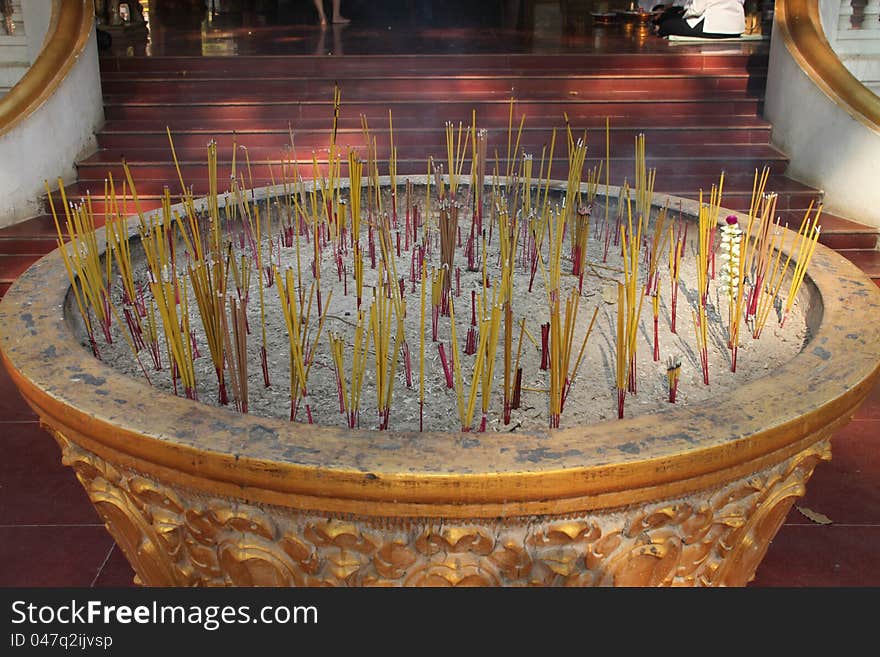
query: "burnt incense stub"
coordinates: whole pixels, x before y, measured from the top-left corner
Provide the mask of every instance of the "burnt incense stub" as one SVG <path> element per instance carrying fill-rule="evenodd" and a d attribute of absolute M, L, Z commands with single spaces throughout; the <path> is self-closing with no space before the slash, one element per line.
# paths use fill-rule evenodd
<path fill-rule="evenodd" d="M 818 244 L 804 273 L 800 294 L 806 338 L 793 355 L 762 375 L 689 404 L 673 403 L 678 363 L 646 354 L 657 370 L 663 410 L 589 424 L 567 425 L 564 408 L 559 429 L 512 433 L 447 430 L 395 430 L 394 422 L 384 431 L 332 426 L 243 413 L 173 395 L 97 360 L 75 330 L 80 321 L 63 259 L 57 250 L 37 262 L 13 284 L 0 305 L 0 354 L 16 385 L 58 444 L 108 528 L 144 585 L 571 585 L 744 585 L 750 580 L 792 503 L 802 495 L 815 466 L 830 456 L 830 437 L 850 418 L 880 375 L 880 326 L 870 320 L 880 311 L 880 290 L 847 260 Z M 472 312 L 464 289 L 454 309 L 466 327 L 457 337 L 463 349 Z M 681 199 L 682 214 L 697 232 L 698 204 Z M 519 402 L 525 405 L 528 383 L 522 381 Z M 644 301 L 650 326 L 651 296 Z M 455 258 L 463 278 L 467 265 Z M 604 403 L 615 404 L 611 387 Z"/>

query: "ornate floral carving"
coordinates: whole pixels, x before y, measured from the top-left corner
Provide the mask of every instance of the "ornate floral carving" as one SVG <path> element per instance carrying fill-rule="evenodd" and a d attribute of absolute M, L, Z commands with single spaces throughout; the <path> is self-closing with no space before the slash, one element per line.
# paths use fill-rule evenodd
<path fill-rule="evenodd" d="M 746 585 L 795 499 L 801 496 L 817 462 L 831 457 L 828 437 L 779 464 L 719 488 L 663 502 L 567 517 L 537 517 L 463 521 L 341 518 L 226 499 L 194 491 L 171 488 L 144 475 L 113 465 L 69 441 L 61 431 L 50 428 L 63 450 L 63 462 L 72 467 L 144 585 L 388 586 L 542 585 L 547 586 Z"/>

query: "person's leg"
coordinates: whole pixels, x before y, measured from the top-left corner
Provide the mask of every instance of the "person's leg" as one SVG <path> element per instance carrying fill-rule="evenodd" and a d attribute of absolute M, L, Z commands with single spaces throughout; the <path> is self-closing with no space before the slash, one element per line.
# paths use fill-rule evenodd
<path fill-rule="evenodd" d="M 658 22 L 657 27 L 657 34 L 663 38 L 670 35 L 703 37 L 703 24 L 702 20 L 692 28 L 685 19 L 680 15 L 671 15 Z"/>
<path fill-rule="evenodd" d="M 333 0 L 332 7 L 332 17 L 333 23 L 342 24 L 349 23 L 351 20 L 341 15 L 340 8 L 341 0 Z"/>
<path fill-rule="evenodd" d="M 314 4 L 319 16 L 319 20 L 321 25 L 326 25 L 327 21 L 323 6 L 323 0 L 313 0 Z"/>

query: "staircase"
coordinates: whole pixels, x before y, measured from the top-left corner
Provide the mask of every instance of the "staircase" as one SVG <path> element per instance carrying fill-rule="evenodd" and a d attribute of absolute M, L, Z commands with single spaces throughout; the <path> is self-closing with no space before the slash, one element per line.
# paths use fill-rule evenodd
<path fill-rule="evenodd" d="M 605 157 L 605 117 L 611 117 L 612 183 L 633 177 L 633 139 L 640 131 L 646 133 L 649 165 L 657 168 L 658 191 L 692 196 L 717 181 L 722 169 L 727 172 L 725 203 L 738 210 L 748 206 L 753 170 L 766 164 L 773 170 L 773 188 L 783 192 L 780 208 L 805 208 L 815 191 L 782 178 L 787 159 L 769 144 L 769 125 L 758 118 L 766 64 L 766 57 L 670 54 L 659 58 L 631 55 L 535 56 L 530 55 L 464 56 L 282 57 L 105 59 L 101 64 L 107 122 L 98 139 L 102 150 L 79 164 L 79 182 L 68 190 L 74 196 L 103 194 L 103 181 L 109 171 L 119 180 L 121 157 L 129 163 L 145 203 L 156 206 L 165 182 L 178 191 L 165 127 L 171 128 L 184 178 L 197 195 L 206 191 L 205 143 L 214 137 L 228 172 L 234 140 L 247 147 L 256 185 L 270 183 L 269 163 L 279 163 L 289 142 L 288 124 L 293 128 L 298 158 L 310 162 L 313 149 L 322 162 L 329 139 L 334 83 L 343 94 L 337 142 L 365 153 L 360 116 L 364 115 L 377 139 L 380 159 L 389 156 L 389 109 L 392 113 L 399 174 L 425 174 L 427 157 L 446 160 L 445 121 L 469 123 L 475 111 L 478 125 L 489 129 L 489 148 L 505 158 L 511 96 L 515 99 L 514 122 L 526 117 L 521 147 L 538 159 L 554 128 L 563 128 L 565 112 L 575 132 L 586 129 L 594 162 Z M 556 176 L 564 178 L 564 132 L 558 132 Z"/>
<path fill-rule="evenodd" d="M 513 97 L 514 130 L 525 115 L 521 148 L 538 159 L 558 128 L 554 177 L 566 178 L 564 115 L 577 135 L 587 132 L 588 168 L 605 158 L 605 121 L 609 118 L 612 185 L 633 179 L 634 138 L 640 131 L 646 135 L 648 166 L 657 169 L 655 192 L 693 198 L 710 189 L 724 170 L 723 206 L 738 210 L 748 209 L 755 169 L 771 167 L 767 190 L 779 193 L 778 211 L 785 221 L 798 223 L 818 191 L 785 177 L 786 156 L 770 144 L 770 125 L 760 117 L 767 62 L 767 53 L 681 52 L 556 55 L 480 55 L 160 57 L 104 57 L 101 63 L 106 122 L 98 136 L 99 150 L 78 164 L 78 180 L 65 191 L 75 201 L 89 194 L 102 222 L 104 182 L 109 173 L 121 184 L 123 157 L 130 166 L 143 210 L 159 207 L 164 185 L 178 195 L 179 185 L 166 132 L 170 128 L 184 181 L 198 196 L 207 193 L 206 143 L 213 138 L 218 143 L 218 179 L 229 179 L 234 144 L 246 147 L 255 186 L 267 185 L 280 175 L 279 161 L 289 156 L 290 128 L 294 133 L 294 146 L 306 176 L 312 171 L 312 153 L 324 165 L 332 121 L 334 85 L 338 84 L 342 96 L 337 142 L 365 152 L 360 116 L 364 115 L 377 142 L 382 174 L 386 172 L 390 146 L 389 115 L 391 111 L 399 177 L 426 173 L 428 155 L 446 162 L 445 121 L 469 123 L 475 111 L 478 125 L 489 130 L 489 150 L 506 158 L 508 125 Z M 0 232 L 0 293 L 36 257 L 55 248 L 51 217 L 42 216 Z M 822 241 L 866 268 L 880 281 L 880 260 L 877 256 L 877 231 L 824 213 Z M 244 163 L 244 149 L 238 148 L 238 162 Z"/>

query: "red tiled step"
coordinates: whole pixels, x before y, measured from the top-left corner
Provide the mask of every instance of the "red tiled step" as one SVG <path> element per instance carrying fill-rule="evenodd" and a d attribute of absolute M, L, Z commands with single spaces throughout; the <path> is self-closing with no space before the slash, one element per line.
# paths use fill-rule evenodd
<path fill-rule="evenodd" d="M 341 88 L 347 80 L 391 80 L 409 77 L 421 79 L 453 80 L 471 78 L 499 79 L 504 78 L 546 78 L 633 77 L 662 76 L 667 77 L 717 77 L 734 76 L 759 78 L 766 77 L 767 67 L 747 67 L 741 64 L 727 66 L 710 64 L 703 68 L 669 65 L 660 56 L 643 66 L 597 65 L 582 66 L 578 61 L 561 62 L 555 67 L 541 63 L 531 68 L 524 66 L 483 66 L 479 63 L 461 68 L 435 67 L 433 62 L 424 63 L 415 68 L 388 66 L 387 70 L 358 68 L 347 70 L 343 67 L 310 74 L 289 63 L 286 67 L 243 70 L 221 66 L 207 70 L 193 70 L 168 68 L 117 71 L 101 69 L 101 79 L 111 83 L 136 80 L 144 82 L 161 81 L 173 82 L 209 80 L 306 80 L 338 82 Z"/>
<path fill-rule="evenodd" d="M 696 117 L 751 116 L 758 114 L 762 101 L 741 94 L 692 99 L 640 99 L 606 98 L 584 100 L 573 97 L 567 101 L 541 101 L 521 100 L 516 103 L 517 111 L 535 121 L 546 116 L 558 124 L 566 112 L 573 122 L 589 116 L 611 117 L 612 121 L 621 116 L 651 119 L 659 115 Z M 325 119 L 329 125 L 333 110 L 332 103 L 321 101 L 302 101 L 290 100 L 269 103 L 237 102 L 210 103 L 184 102 L 143 103 L 105 102 L 105 118 L 109 120 L 141 120 L 170 121 L 183 115 L 191 119 L 280 120 Z M 507 122 L 510 102 L 508 98 L 493 101 L 398 101 L 392 104 L 384 100 L 371 102 L 361 101 L 342 104 L 341 114 L 357 120 L 363 114 L 372 125 L 387 121 L 389 107 L 396 118 L 417 118 L 427 125 L 444 125 L 446 121 L 470 121 L 474 109 L 480 122 Z"/>
<path fill-rule="evenodd" d="M 649 161 L 649 166 L 656 168 L 658 179 L 676 173 L 718 175 L 722 170 L 731 168 L 731 160 L 682 160 Z M 164 163 L 128 163 L 140 195 L 140 187 L 148 180 L 154 181 L 153 187 L 158 195 L 165 184 L 176 193 L 179 186 L 177 175 L 173 165 Z M 80 167 L 80 180 L 91 193 L 93 200 L 103 196 L 103 179 L 111 174 L 117 184 L 117 190 L 121 190 L 122 166 L 109 162 Z M 200 163 L 181 165 L 182 176 L 187 187 L 192 187 L 195 194 L 202 195 L 207 188 L 208 179 L 205 165 Z M 427 160 L 419 158 L 418 160 L 398 160 L 397 174 L 401 182 L 407 177 L 426 174 Z M 753 169 L 769 165 L 772 172 L 781 174 L 785 168 L 785 162 L 769 162 L 763 159 L 740 159 L 742 167 Z M 263 186 L 271 181 L 269 164 L 251 163 L 255 187 Z M 624 174 L 632 182 L 631 167 L 622 166 L 615 172 L 612 165 L 612 185 L 623 184 Z M 558 162 L 551 170 L 551 178 L 565 180 L 568 174 L 567 164 Z M 218 180 L 224 184 L 229 180 L 230 170 L 229 165 L 218 166 Z M 657 186 L 657 191 L 698 193 L 700 188 L 678 189 L 667 189 L 665 184 Z M 303 177 L 310 178 L 314 175 L 312 164 L 301 164 Z M 277 161 L 272 166 L 276 182 L 280 183 L 281 169 Z M 243 162 L 238 167 L 238 177 L 247 179 L 247 171 Z M 327 165 L 319 163 L 319 175 L 327 175 Z M 385 174 L 388 166 L 381 166 L 380 171 Z M 803 203 L 803 199 L 797 199 L 798 206 Z M 786 207 L 785 203 L 780 200 L 780 207 Z M 704 192 L 708 193 L 710 187 L 704 187 Z M 469 170 L 465 163 L 465 171 Z"/>
<path fill-rule="evenodd" d="M 15 238 L 54 238 L 57 233 L 54 221 L 52 216 L 48 214 L 39 215 L 13 225 L 0 228 L 0 238 L 10 239 Z"/>
<path fill-rule="evenodd" d="M 596 99 L 609 96 L 656 97 L 661 93 L 666 99 L 687 98 L 697 95 L 740 93 L 763 94 L 765 78 L 743 74 L 699 75 L 642 74 L 621 75 L 461 76 L 451 77 L 413 76 L 338 78 L 322 79 L 297 77 L 279 78 L 254 77 L 242 78 L 141 78 L 118 80 L 102 80 L 102 90 L 106 101 L 158 102 L 183 98 L 196 102 L 231 101 L 329 100 L 333 98 L 334 87 L 338 84 L 344 102 L 381 99 L 388 103 L 401 100 L 492 98 L 557 99 L 573 97 Z"/>
<path fill-rule="evenodd" d="M 35 254 L 10 254 L 0 253 L 0 283 L 11 283 L 27 269 L 32 264 L 42 256 Z"/>
<path fill-rule="evenodd" d="M 658 174 L 654 189 L 657 194 L 670 194 L 678 196 L 698 196 L 700 190 L 708 191 L 719 182 L 721 168 L 713 166 L 707 171 L 689 175 L 676 172 L 665 175 Z M 776 173 L 768 178 L 767 188 L 779 194 L 778 206 L 781 215 L 792 202 L 798 209 L 793 211 L 799 222 L 803 215 L 803 210 L 817 195 L 818 191 Z M 722 205 L 732 209 L 747 208 L 751 199 L 753 174 L 734 173 L 725 175 Z M 135 177 L 136 190 L 141 201 L 160 198 L 166 185 L 174 198 L 179 192 L 179 184 L 175 169 L 169 165 L 163 176 L 156 178 Z M 103 177 L 95 180 L 83 179 L 64 188 L 69 198 L 78 201 L 89 193 L 96 211 L 100 210 L 104 191 Z M 207 194 L 207 179 L 204 168 L 195 178 L 184 177 L 185 183 L 197 197 Z M 621 182 L 624 175 L 632 179 L 632 162 L 625 162 L 616 169 L 612 163 L 613 183 Z M 424 175 L 426 167 L 424 161 L 415 172 L 398 169 L 400 181 L 412 173 Z M 255 187 L 271 186 L 272 180 L 267 176 L 255 176 L 253 182 Z M 310 163 L 300 171 L 307 180 L 311 176 L 312 168 Z M 567 174 L 563 162 L 554 173 L 566 178 Z M 282 183 L 280 167 L 275 167 L 275 184 Z M 117 185 L 117 192 L 121 194 L 121 184 L 114 174 Z M 388 167 L 383 163 L 380 170 L 384 175 Z M 737 203 L 732 200 L 737 197 L 743 199 Z"/>
<path fill-rule="evenodd" d="M 57 245 L 57 240 L 53 237 L 11 238 L 4 238 L 0 237 L 0 254 L 21 255 L 34 255 L 41 256 L 53 250 Z"/>
<path fill-rule="evenodd" d="M 658 172 L 654 189 L 658 193 L 672 194 L 676 191 L 698 193 L 700 189 L 707 191 L 718 184 L 721 172 L 725 171 L 723 195 L 722 202 L 731 193 L 747 193 L 751 195 L 754 174 L 712 165 L 691 174 L 673 170 L 661 176 Z M 168 163 L 167 175 L 156 178 L 135 177 L 135 182 L 140 198 L 161 194 L 166 184 L 173 194 L 179 192 L 179 181 L 172 163 Z M 786 177 L 781 173 L 770 173 L 766 190 L 775 192 L 781 196 L 792 194 L 808 196 L 811 201 L 818 195 L 818 191 Z M 64 187 L 70 199 L 79 199 L 89 190 L 95 202 L 103 196 L 104 190 L 103 177 L 83 180 Z M 634 173 L 632 159 L 626 161 L 618 160 L 612 162 L 612 184 L 622 183 L 624 175 L 632 181 Z M 184 178 L 187 187 L 192 186 L 195 194 L 200 195 L 207 193 L 207 187 L 202 187 L 206 180 L 206 164 L 202 163 L 202 174 L 192 180 Z M 306 179 L 310 179 L 312 172 L 311 162 L 306 163 L 300 162 L 300 173 Z M 260 187 L 272 184 L 270 177 L 254 175 L 254 186 Z M 797 221 L 801 220 L 809 201 L 791 210 Z M 427 160 L 422 160 L 414 175 L 425 175 Z M 281 184 L 281 165 L 273 165 L 276 183 Z M 387 162 L 380 162 L 380 175 L 387 175 Z M 245 164 L 240 158 L 237 165 L 241 173 L 246 171 Z M 414 174 L 398 169 L 399 179 Z M 585 169 L 593 168 L 598 162 L 588 159 Z M 562 179 L 567 179 L 567 164 L 563 162 L 558 166 L 565 169 Z M 121 181 L 113 176 L 117 184 L 117 192 L 121 193 Z M 343 177 L 347 171 L 343 163 Z M 604 182 L 604 168 L 601 181 Z"/>
<path fill-rule="evenodd" d="M 632 148 L 637 135 L 645 134 L 646 144 L 666 146 L 752 144 L 769 142 L 770 128 L 757 128 L 750 126 L 695 125 L 691 128 L 645 128 L 615 129 L 608 134 L 613 148 Z M 249 130 L 244 133 L 227 129 L 177 130 L 169 126 L 175 149 L 204 148 L 210 139 L 215 141 L 219 149 L 230 149 L 235 145 L 251 148 L 283 148 L 291 143 L 290 132 L 287 128 L 262 131 Z M 106 149 L 131 151 L 144 148 L 169 148 L 168 135 L 164 126 L 161 130 L 145 131 L 113 129 L 102 129 L 97 135 L 99 147 Z M 394 125 L 393 137 L 397 146 L 418 144 L 428 148 L 445 147 L 445 131 L 440 127 L 433 129 L 407 128 L 401 129 Z M 293 129 L 294 144 L 303 149 L 326 148 L 331 130 L 327 127 L 311 130 Z M 604 130 L 595 129 L 589 130 L 579 125 L 572 125 L 572 133 L 581 138 L 586 130 L 589 152 L 604 154 L 605 144 Z M 365 139 L 360 128 L 337 129 L 337 143 L 352 147 L 364 148 Z M 524 128 L 521 135 L 523 143 L 550 143 L 552 127 Z M 504 145 L 506 153 L 507 126 L 489 130 L 488 141 L 495 146 Z M 388 125 L 370 129 L 371 134 L 378 142 L 389 143 Z M 565 138 L 564 126 L 560 124 L 557 128 L 557 141 Z M 514 139 L 519 128 L 515 126 L 512 132 Z"/>
<path fill-rule="evenodd" d="M 669 71 L 717 71 L 730 69 L 764 71 L 768 64 L 768 55 L 764 53 L 733 53 L 680 52 L 676 53 L 621 53 L 549 54 L 538 56 L 531 54 L 468 54 L 428 55 L 406 54 L 395 55 L 309 56 L 238 55 L 234 57 L 180 56 L 145 57 L 100 57 L 101 73 L 120 72 L 171 72 L 182 75 L 206 74 L 215 75 L 289 74 L 291 70 L 310 76 L 350 75 L 358 71 L 369 70 L 377 73 L 414 72 L 430 70 L 436 74 L 453 74 L 465 71 L 542 71 L 577 70 L 584 72 L 608 70 L 661 69 Z"/>
<path fill-rule="evenodd" d="M 168 127 L 175 133 L 180 132 L 258 134 L 266 132 L 286 134 L 289 127 L 296 131 L 326 131 L 332 126 L 331 115 L 299 119 L 289 123 L 287 119 L 253 117 L 245 119 L 227 119 L 220 117 L 192 117 L 184 113 L 169 120 L 106 120 L 101 129 L 101 134 L 164 133 Z M 731 129 L 770 130 L 771 124 L 762 118 L 754 115 L 716 116 L 695 121 L 692 117 L 662 114 L 648 121 L 641 117 L 619 116 L 610 120 L 610 133 L 641 131 L 646 133 L 684 130 L 702 132 L 709 130 Z M 545 117 L 530 115 L 523 112 L 519 103 L 513 105 L 513 130 L 517 130 L 521 119 L 524 117 L 523 131 L 564 127 L 564 115 L 568 115 L 573 130 L 588 130 L 593 136 L 598 132 L 604 137 L 606 126 L 606 116 L 597 114 L 574 115 L 571 111 L 546 117 L 557 120 L 549 125 L 537 120 Z M 435 125 L 428 125 L 422 116 L 401 116 L 394 114 L 392 118 L 395 133 L 408 131 L 444 131 L 445 122 Z M 337 130 L 361 132 L 362 127 L 361 117 L 352 115 L 343 105 L 337 124 Z M 477 114 L 477 126 L 492 131 L 502 131 L 505 135 L 509 125 L 509 115 L 505 113 L 500 121 L 487 122 L 481 114 Z M 383 134 L 388 132 L 388 116 L 386 111 L 381 121 L 371 122 L 369 127 L 373 133 Z M 470 123 L 472 116 L 469 112 L 462 115 L 461 120 Z"/>
<path fill-rule="evenodd" d="M 871 251 L 877 248 L 880 236 L 880 229 L 871 226 L 867 226 L 823 211 L 820 216 L 819 223 L 821 230 L 819 241 L 824 245 L 839 251 L 848 250 L 864 250 Z M 798 216 L 798 221 L 802 221 L 803 213 Z"/>
<path fill-rule="evenodd" d="M 842 255 L 848 259 L 873 279 L 880 280 L 880 251 L 875 250 L 857 249 L 843 249 L 837 251 Z"/>
<path fill-rule="evenodd" d="M 777 149 L 767 144 L 741 144 L 729 149 L 720 148 L 714 144 L 693 144 L 674 149 L 646 144 L 648 167 L 654 166 L 654 162 L 676 162 L 676 172 L 685 172 L 692 163 L 706 162 L 721 163 L 720 168 L 731 168 L 735 165 L 753 170 L 752 160 L 765 162 L 771 167 L 778 163 L 787 162 L 787 158 Z M 79 163 L 81 177 L 89 167 L 105 168 L 108 164 L 117 165 L 124 158 L 133 166 L 173 164 L 169 147 L 124 152 L 116 149 L 103 149 Z M 447 160 L 446 143 L 403 145 L 395 144 L 398 163 L 414 159 L 422 170 L 429 155 L 438 161 Z M 276 164 L 288 156 L 283 146 L 273 148 L 247 148 L 251 165 Z M 179 165 L 193 168 L 204 167 L 206 162 L 206 148 L 175 148 Z M 612 171 L 628 171 L 632 169 L 633 146 L 619 147 L 611 152 Z M 522 139 L 520 149 L 539 158 L 543 147 L 550 143 Z M 565 158 L 564 135 L 557 135 L 555 162 Z M 362 140 L 353 138 L 351 144 L 341 139 L 337 143 L 344 150 L 350 145 L 366 155 Z M 300 162 L 312 162 L 312 148 L 297 145 Z M 231 150 L 218 150 L 218 164 L 224 166 L 231 162 Z M 389 143 L 376 143 L 379 161 L 389 157 Z M 326 146 L 315 153 L 318 163 L 326 161 Z M 506 144 L 490 144 L 490 151 L 506 148 Z M 604 152 L 592 157 L 604 159 Z M 241 161 L 244 157 L 239 153 L 236 157 Z"/>

